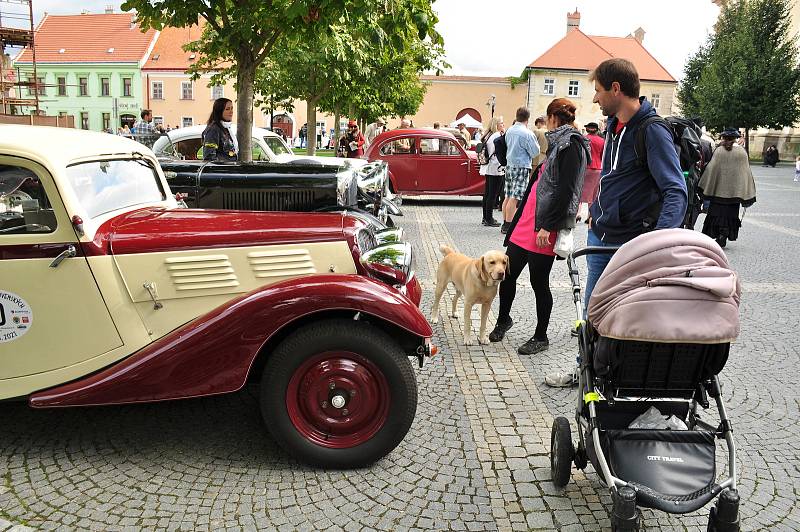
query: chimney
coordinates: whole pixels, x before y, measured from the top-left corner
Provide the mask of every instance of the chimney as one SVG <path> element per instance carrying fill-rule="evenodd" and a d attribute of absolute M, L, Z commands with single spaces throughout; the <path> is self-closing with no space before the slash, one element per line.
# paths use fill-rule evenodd
<path fill-rule="evenodd" d="M 134 29 L 136 26 L 136 13 L 132 13 L 131 15 L 130 24 L 130 29 Z"/>
<path fill-rule="evenodd" d="M 644 37 L 646 32 L 640 27 L 634 31 L 633 36 L 640 44 L 643 44 Z"/>
<path fill-rule="evenodd" d="M 105 8 L 105 14 L 113 14 L 114 10 L 114 8 L 112 4 L 108 4 Z"/>
<path fill-rule="evenodd" d="M 567 34 L 574 29 L 578 29 L 580 24 L 580 19 L 581 17 L 576 6 L 575 12 L 567 14 Z"/>

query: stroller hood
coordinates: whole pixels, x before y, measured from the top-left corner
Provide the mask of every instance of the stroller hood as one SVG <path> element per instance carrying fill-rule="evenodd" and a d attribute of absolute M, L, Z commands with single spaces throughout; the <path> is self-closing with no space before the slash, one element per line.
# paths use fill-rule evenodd
<path fill-rule="evenodd" d="M 702 233 L 684 229 L 665 229 L 644 234 L 626 243 L 615 253 L 593 290 L 589 303 L 589 318 L 596 330 L 604 337 L 628 340 L 680 343 L 721 343 L 733 341 L 739 334 L 739 307 L 741 287 L 737 274 L 730 269 L 726 256 L 716 242 Z"/>

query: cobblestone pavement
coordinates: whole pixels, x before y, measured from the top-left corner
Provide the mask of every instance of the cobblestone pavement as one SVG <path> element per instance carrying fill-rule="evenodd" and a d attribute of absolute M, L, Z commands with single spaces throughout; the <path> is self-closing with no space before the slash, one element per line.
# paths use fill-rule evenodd
<path fill-rule="evenodd" d="M 420 398 L 416 420 L 407 437 L 393 453 L 370 468 L 348 471 L 321 471 L 299 465 L 284 454 L 269 437 L 258 413 L 256 388 L 221 397 L 151 405 L 36 411 L 18 403 L 0 404 L 0 532 L 30 528 L 112 530 L 168 529 L 391 530 L 595 530 L 607 528 L 610 498 L 589 466 L 585 475 L 574 469 L 570 485 L 559 491 L 549 480 L 549 433 L 553 415 L 571 415 L 575 390 L 546 388 L 541 381 L 548 371 L 569 368 L 577 351 L 568 329 L 573 319 L 564 262 L 557 262 L 552 274 L 555 304 L 550 330 L 551 349 L 530 358 L 515 352 L 535 327 L 533 294 L 523 274 L 512 313 L 517 323 L 501 344 L 461 346 L 462 323 L 443 314 L 434 329 L 441 354 L 417 374 Z M 738 446 L 744 530 L 800 530 L 800 452 L 798 448 L 800 404 L 791 384 L 797 380 L 800 345 L 795 323 L 800 287 L 796 277 L 800 231 L 800 185 L 791 182 L 791 168 L 756 168 L 759 202 L 746 213 L 740 239 L 725 249 L 744 282 L 741 337 L 735 345 L 722 379 Z M 503 243 L 496 229 L 479 226 L 480 209 L 476 199 L 407 200 L 400 222 L 415 245 L 418 274 L 426 289 L 422 309 L 429 314 L 439 244 L 447 243 L 474 257 Z M 681 517 L 646 511 L 643 522 L 648 530 L 704 530 L 708 513 L 706 509 Z M 726 467 L 723 446 L 718 446 L 719 471 Z"/>

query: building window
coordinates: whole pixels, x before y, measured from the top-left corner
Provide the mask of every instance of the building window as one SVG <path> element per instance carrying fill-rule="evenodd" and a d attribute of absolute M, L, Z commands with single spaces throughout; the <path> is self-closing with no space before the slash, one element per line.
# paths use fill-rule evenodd
<path fill-rule="evenodd" d="M 102 113 L 102 127 L 104 131 L 107 131 L 110 127 L 110 113 Z"/>
<path fill-rule="evenodd" d="M 66 77 L 60 75 L 57 79 L 57 92 L 58 96 L 66 96 L 67 94 L 66 81 Z"/>
<path fill-rule="evenodd" d="M 85 130 L 89 130 L 89 116 L 88 112 L 81 112 L 80 114 L 81 124 L 81 128 Z"/>
<path fill-rule="evenodd" d="M 224 87 L 221 85 L 216 85 L 211 87 L 211 98 L 215 100 L 224 96 Z"/>
<path fill-rule="evenodd" d="M 553 78 L 545 78 L 544 81 L 544 94 L 547 95 L 554 95 L 555 93 L 555 79 Z"/>
<path fill-rule="evenodd" d="M 86 77 L 80 77 L 78 78 L 79 84 L 79 96 L 88 96 L 88 78 Z"/>
<path fill-rule="evenodd" d="M 132 90 L 131 92 L 132 84 L 132 80 L 133 79 L 125 77 L 127 78 L 123 78 L 123 95 L 124 97 L 128 97 L 132 96 Z"/>
<path fill-rule="evenodd" d="M 163 116 L 154 116 L 153 119 L 153 125 L 155 126 L 164 124 L 164 120 Z"/>
<path fill-rule="evenodd" d="M 186 100 L 193 100 L 193 85 L 191 81 L 181 81 L 181 99 Z"/>
<path fill-rule="evenodd" d="M 569 81 L 568 90 L 568 96 L 573 97 L 577 97 L 579 96 L 579 92 L 580 82 L 577 80 L 571 80 Z"/>
<path fill-rule="evenodd" d="M 182 127 L 191 127 L 193 124 L 193 117 L 182 117 Z"/>
<path fill-rule="evenodd" d="M 151 81 L 151 98 L 159 100 L 163 99 L 163 81 Z"/>
<path fill-rule="evenodd" d="M 105 77 L 101 77 L 103 78 L 100 78 L 101 88 L 100 95 L 103 96 L 110 96 L 110 87 L 109 78 Z"/>
<path fill-rule="evenodd" d="M 46 95 L 45 79 L 44 77 L 41 77 L 37 78 L 37 86 L 38 94 L 42 96 Z"/>
<path fill-rule="evenodd" d="M 655 93 L 651 95 L 651 104 L 657 111 L 660 105 L 660 94 L 656 93 Z"/>

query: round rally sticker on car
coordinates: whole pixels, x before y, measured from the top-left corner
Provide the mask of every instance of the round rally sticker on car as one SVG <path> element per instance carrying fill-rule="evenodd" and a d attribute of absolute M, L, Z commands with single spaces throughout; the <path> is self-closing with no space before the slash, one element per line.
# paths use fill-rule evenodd
<path fill-rule="evenodd" d="M 24 335 L 31 327 L 33 319 L 33 315 L 32 310 L 25 300 L 16 294 L 2 290 L 0 290 L 0 343 L 15 340 Z"/>

